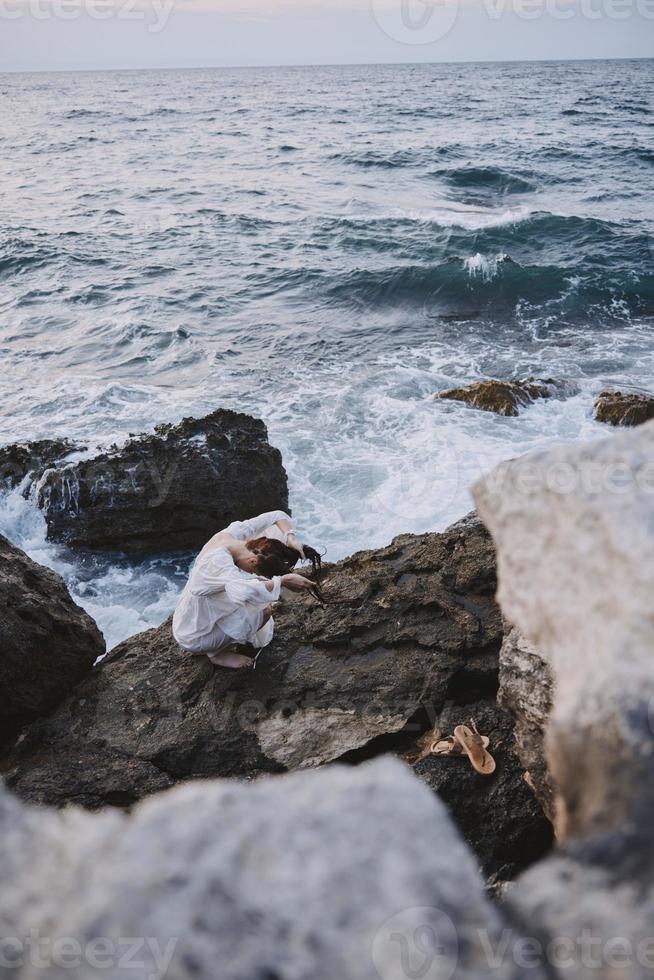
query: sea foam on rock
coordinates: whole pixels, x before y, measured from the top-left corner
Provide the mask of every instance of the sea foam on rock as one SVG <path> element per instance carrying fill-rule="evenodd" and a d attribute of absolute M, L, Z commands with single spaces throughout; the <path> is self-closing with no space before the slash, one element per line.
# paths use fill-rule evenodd
<path fill-rule="evenodd" d="M 588 445 L 563 447 L 510 462 L 476 486 L 475 496 L 481 515 L 492 531 L 498 550 L 499 598 L 504 612 L 551 667 L 556 689 L 546 740 L 547 759 L 556 789 L 556 821 L 561 850 L 524 875 L 506 897 L 525 928 L 565 943 L 560 962 L 552 964 L 552 975 L 580 978 L 651 977 L 654 966 L 654 825 L 651 818 L 654 802 L 653 670 L 654 616 L 651 609 L 654 584 L 654 422 Z"/>
<path fill-rule="evenodd" d="M 14 444 L 0 448 L 0 489 L 12 489 L 20 485 L 26 478 L 32 476 L 35 480 L 48 468 L 60 465 L 72 454 L 87 449 L 66 439 L 50 440 L 52 439 Z"/>
<path fill-rule="evenodd" d="M 173 640 L 169 622 L 119 645 L 49 718 L 32 726 L 14 753 L 3 763 L 9 785 L 24 799 L 60 805 L 72 800 L 93 807 L 132 803 L 150 793 L 195 776 L 246 776 L 314 767 L 343 758 L 352 762 L 386 751 L 403 751 L 440 718 L 450 731 L 476 711 L 492 742 L 501 743 L 499 774 L 486 784 L 480 776 L 470 776 L 457 786 L 458 762 L 446 759 L 424 764 L 421 770 L 434 789 L 443 790 L 454 814 L 466 815 L 466 834 L 489 872 L 522 867 L 549 846 L 552 831 L 522 779 L 522 770 L 510 747 L 506 719 L 495 707 L 502 622 L 493 597 L 496 585 L 494 553 L 488 532 L 478 520 L 469 517 L 441 534 L 403 535 L 386 548 L 360 553 L 326 569 L 324 590 L 329 603 L 323 607 L 311 598 L 297 596 L 277 606 L 275 640 L 263 652 L 255 671 L 235 672 L 213 667 L 206 658 L 184 654 Z"/>
<path fill-rule="evenodd" d="M 398 761 L 380 760 L 355 769 L 340 766 L 319 772 L 260 779 L 251 785 L 224 780 L 189 784 L 143 802 L 128 815 L 114 810 L 92 815 L 71 807 L 62 813 L 24 806 L 0 787 L 0 933 L 6 955 L 23 956 L 24 964 L 10 971 L 17 980 L 33 980 L 29 951 L 39 939 L 38 954 L 49 980 L 90 980 L 101 977 L 245 980 L 283 978 L 358 980 L 402 980 L 415 975 L 442 980 L 520 980 L 522 975 L 500 910 L 487 899 L 472 856 L 460 839 L 442 804 Z M 540 969 L 529 972 L 533 980 L 544 980 Z"/>
<path fill-rule="evenodd" d="M 0 462 L 8 479 L 21 466 L 31 474 L 32 491 L 47 523 L 49 539 L 77 548 L 122 552 L 134 555 L 168 551 L 199 549 L 212 534 L 234 520 L 275 509 L 288 510 L 287 478 L 279 451 L 269 445 L 265 423 L 250 416 L 226 410 L 218 410 L 203 419 L 187 418 L 177 425 L 159 425 L 152 434 L 131 437 L 122 447 L 116 447 L 88 458 L 66 461 L 61 449 L 75 449 L 69 444 L 32 444 L 0 450 Z"/>
<path fill-rule="evenodd" d="M 92 667 L 97 658 L 105 653 L 105 644 L 93 620 L 73 602 L 63 581 L 56 573 L 37 564 L 0 534 L 0 703 L 0 744 L 8 742 L 18 734 L 23 726 L 51 710 Z"/>

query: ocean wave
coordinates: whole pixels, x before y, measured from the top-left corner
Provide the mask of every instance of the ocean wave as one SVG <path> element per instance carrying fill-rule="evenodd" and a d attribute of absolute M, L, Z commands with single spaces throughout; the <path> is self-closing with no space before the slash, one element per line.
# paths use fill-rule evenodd
<path fill-rule="evenodd" d="M 470 308 L 492 311 L 495 316 L 501 311 L 515 311 L 520 303 L 541 308 L 547 304 L 553 313 L 558 304 L 559 312 L 577 320 L 587 317 L 589 307 L 617 313 L 619 308 L 626 317 L 637 314 L 654 302 L 654 276 L 635 278 L 629 269 L 608 278 L 600 271 L 552 266 L 520 265 L 505 254 L 486 256 L 476 255 L 463 259 L 453 259 L 439 264 L 392 266 L 379 270 L 356 270 L 323 284 L 320 297 L 328 302 L 369 309 L 386 307 L 390 304 L 408 307 L 429 304 L 437 313 Z"/>
<path fill-rule="evenodd" d="M 506 194 L 532 192 L 537 186 L 532 174 L 525 176 L 506 171 L 497 167 L 489 166 L 482 167 L 445 168 L 433 171 L 431 175 L 444 180 L 450 187 L 468 190 L 490 191 Z"/>
<path fill-rule="evenodd" d="M 417 162 L 416 154 L 409 150 L 399 150 L 387 152 L 383 151 L 370 150 L 363 152 L 340 152 L 331 154 L 328 159 L 366 169 L 372 168 L 393 169 L 409 166 Z"/>
<path fill-rule="evenodd" d="M 44 267 L 58 257 L 58 252 L 44 244 L 39 245 L 31 242 L 15 239 L 3 242 L 0 246 L 0 277 L 7 275 L 12 275 Z"/>
<path fill-rule="evenodd" d="M 97 110 L 85 108 L 76 108 L 64 113 L 63 118 L 69 120 L 91 118 L 96 118 L 108 115 L 108 113 L 104 110 Z"/>

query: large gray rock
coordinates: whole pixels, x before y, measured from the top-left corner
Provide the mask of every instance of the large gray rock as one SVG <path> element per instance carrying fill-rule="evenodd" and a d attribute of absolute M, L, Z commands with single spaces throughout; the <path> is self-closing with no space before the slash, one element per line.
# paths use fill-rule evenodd
<path fill-rule="evenodd" d="M 148 794 L 194 776 L 243 776 L 313 767 L 340 759 L 357 762 L 385 751 L 403 752 L 442 715 L 449 728 L 490 706 L 482 721 L 497 748 L 509 741 L 508 720 L 495 709 L 502 621 L 493 599 L 495 587 L 494 556 L 489 536 L 479 521 L 469 518 L 441 534 L 399 537 L 388 548 L 358 554 L 325 570 L 326 607 L 297 596 L 277 607 L 275 641 L 262 653 L 256 671 L 235 672 L 213 667 L 206 658 L 186 656 L 173 640 L 169 623 L 120 644 L 50 718 L 33 726 L 4 764 L 9 785 L 24 799 L 60 805 L 71 800 L 92 807 L 130 804 Z M 420 768 L 425 779 L 444 795 L 489 874 L 510 862 L 515 870 L 540 855 L 551 839 L 551 830 L 522 781 L 522 770 L 513 753 L 501 750 L 498 775 L 488 782 L 468 772 L 464 780 L 456 780 L 457 763 Z"/>
<path fill-rule="evenodd" d="M 493 533 L 498 552 L 499 597 L 504 612 L 552 667 L 556 691 L 546 742 L 548 764 L 556 785 L 557 828 L 562 850 L 526 874 L 506 899 L 527 930 L 551 945 L 549 959 L 552 976 L 609 980 L 651 978 L 654 964 L 654 831 L 651 817 L 654 800 L 654 739 L 652 730 L 654 617 L 651 613 L 654 576 L 654 423 L 583 446 L 566 446 L 505 464 L 476 487 L 475 495 L 480 512 Z"/>
<path fill-rule="evenodd" d="M 62 453 L 75 447 L 59 443 L 42 443 L 8 447 L 0 452 L 0 476 L 11 482 L 12 473 L 31 474 L 32 485 L 25 488 L 26 493 L 32 492 L 47 521 L 49 537 L 73 547 L 141 554 L 175 550 L 199 549 L 212 534 L 232 521 L 275 509 L 288 510 L 287 479 L 279 451 L 269 445 L 265 423 L 250 416 L 220 409 L 202 419 L 185 419 L 177 425 L 159 425 L 152 434 L 131 437 L 125 445 L 85 458 L 62 459 Z"/>
<path fill-rule="evenodd" d="M 104 640 L 92 619 L 73 602 L 63 581 L 56 573 L 37 564 L 0 534 L 0 726 L 0 745 L 13 739 L 25 725 L 52 710 L 91 669 L 94 663 L 105 651 Z"/>
<path fill-rule="evenodd" d="M 473 861 L 438 800 L 399 763 L 386 760 L 355 769 L 333 767 L 323 772 L 260 780 L 251 785 L 222 781 L 189 784 L 140 805 L 128 816 L 116 811 L 92 815 L 73 809 L 60 813 L 23 807 L 0 788 L 0 934 L 6 959 L 22 957 L 23 965 L 5 970 L 14 980 L 120 978 L 132 980 L 166 976 L 170 980 L 271 980 L 276 977 L 303 980 L 406 980 L 410 976 L 434 980 L 518 980 L 513 933 L 507 944 L 500 912 L 486 899 Z M 42 967 L 30 964 L 35 950 Z"/>
<path fill-rule="evenodd" d="M 548 663 L 517 629 L 513 627 L 505 636 L 500 652 L 500 685 L 497 702 L 510 713 L 514 721 L 514 731 L 517 753 L 525 773 L 525 779 L 532 788 L 548 818 L 554 821 L 554 789 L 545 756 L 545 737 L 553 700 L 553 675 Z"/>
<path fill-rule="evenodd" d="M 498 550 L 498 596 L 504 612 L 551 665 L 557 689 L 548 735 L 550 768 L 560 791 L 559 833 L 565 838 L 619 827 L 637 807 L 654 801 L 654 759 L 650 700 L 654 695 L 654 674 L 651 669 L 654 620 L 648 613 L 654 581 L 654 463 L 654 425 L 648 424 L 635 430 L 582 446 L 567 446 L 504 464 L 475 490 L 479 510 L 492 531 Z"/>

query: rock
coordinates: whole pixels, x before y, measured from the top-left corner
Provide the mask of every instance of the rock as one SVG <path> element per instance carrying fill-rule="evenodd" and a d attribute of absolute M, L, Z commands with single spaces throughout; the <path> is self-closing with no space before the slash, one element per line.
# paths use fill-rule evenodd
<path fill-rule="evenodd" d="M 186 655 L 173 640 L 169 622 L 121 643 L 49 719 L 31 729 L 11 763 L 9 783 L 25 799 L 60 804 L 72 799 L 92 807 L 129 796 L 129 803 L 174 781 L 195 776 L 240 776 L 320 765 L 364 747 L 379 735 L 398 734 L 411 722 L 410 743 L 448 701 L 495 698 L 502 622 L 492 596 L 495 588 L 494 556 L 489 536 L 479 521 L 467 520 L 444 533 L 399 537 L 388 548 L 360 553 L 326 569 L 324 589 L 330 604 L 322 608 L 314 599 L 297 596 L 277 606 L 275 641 L 263 651 L 256 671 L 235 672 L 213 667 L 206 658 Z"/>
<path fill-rule="evenodd" d="M 649 979 L 654 968 L 654 830 L 651 817 L 654 800 L 654 739 L 652 727 L 654 620 L 651 609 L 654 580 L 654 422 L 634 430 L 579 446 L 567 446 L 507 463 L 474 489 L 479 510 L 494 535 L 498 552 L 499 596 L 503 611 L 552 668 L 556 694 L 546 738 L 547 761 L 556 786 L 557 835 L 562 844 L 559 852 L 525 874 L 506 894 L 506 905 L 526 929 L 547 945 L 550 976 L 579 980 Z"/>
<path fill-rule="evenodd" d="M 557 693 L 548 732 L 548 762 L 559 793 L 558 829 L 561 839 L 620 826 L 630 812 L 654 796 L 651 706 L 654 690 L 651 662 L 654 622 L 648 614 L 654 570 L 651 554 L 654 519 L 654 425 L 650 424 L 608 439 L 527 456 L 504 465 L 476 488 L 476 500 L 498 546 L 500 602 L 505 613 L 552 667 Z"/>
<path fill-rule="evenodd" d="M 435 394 L 433 398 L 460 401 L 464 402 L 474 408 L 504 416 L 518 416 L 520 408 L 526 407 L 537 399 L 560 398 L 576 393 L 575 387 L 568 382 L 551 379 L 537 379 L 531 378 L 507 381 L 491 380 L 480 381 L 463 387 L 449 389 Z"/>
<path fill-rule="evenodd" d="M 554 821 L 554 790 L 545 757 L 545 736 L 553 699 L 553 677 L 548 663 L 514 627 L 505 637 L 500 653 L 500 687 L 498 695 L 498 703 L 512 715 L 515 725 L 516 751 L 528 783 L 532 788 L 548 818 Z"/>
<path fill-rule="evenodd" d="M 78 446 L 65 439 L 58 440 L 44 440 L 12 445 L 0 448 L 0 489 L 12 489 L 20 484 L 28 475 L 33 474 L 36 479 L 48 468 L 59 465 L 74 452 L 84 451 L 86 447 Z"/>
<path fill-rule="evenodd" d="M 594 411 L 595 420 L 617 426 L 636 426 L 654 418 L 654 395 L 644 392 L 630 390 L 626 392 L 618 390 L 606 389 L 600 393 L 595 402 Z"/>
<path fill-rule="evenodd" d="M 355 763 L 386 751 L 404 752 L 433 724 L 446 705 L 459 705 L 462 719 L 468 718 L 470 703 L 495 702 L 502 623 L 493 598 L 495 587 L 494 556 L 489 536 L 479 521 L 468 518 L 441 534 L 399 537 L 388 548 L 361 553 L 326 569 L 325 592 L 331 603 L 322 609 L 314 600 L 297 596 L 277 608 L 275 641 L 262 653 L 256 671 L 236 673 L 213 667 L 206 659 L 186 656 L 173 641 L 169 623 L 120 644 L 48 720 L 34 725 L 4 766 L 9 784 L 24 799 L 60 805 L 72 800 L 93 808 L 108 803 L 127 805 L 148 794 L 194 776 L 245 776 L 313 767 L 340 759 Z M 515 790 L 523 775 L 515 759 L 506 755 L 506 770 L 497 781 L 503 789 L 492 793 L 478 785 L 477 791 L 512 811 L 497 817 L 494 827 L 507 827 L 524 804 L 524 827 L 539 854 L 543 823 L 529 793 Z M 489 826 L 478 826 L 481 860 L 494 867 L 498 862 L 487 842 Z M 452 797 L 452 812 L 487 813 L 483 806 L 474 811 L 467 796 Z M 474 840 L 474 821 L 467 822 L 469 840 Z"/>
<path fill-rule="evenodd" d="M 185 419 L 178 425 L 159 425 L 153 434 L 133 437 L 123 446 L 88 459 L 46 469 L 35 488 L 37 502 L 47 520 L 49 537 L 73 547 L 113 550 L 133 554 L 199 549 L 212 534 L 233 520 L 276 509 L 288 509 L 287 480 L 279 451 L 269 446 L 266 427 L 260 420 L 230 411 L 219 410 L 203 419 Z"/>
<path fill-rule="evenodd" d="M 519 980 L 513 929 L 507 942 L 502 912 L 486 898 L 473 861 L 438 800 L 399 763 L 385 759 L 356 769 L 338 767 L 247 784 L 225 781 L 193 783 L 151 799 L 127 815 L 114 810 L 90 815 L 73 808 L 61 814 L 24 807 L 0 788 L 0 929 L 5 957 L 24 957 L 25 966 L 10 973 L 19 980 L 36 976 L 29 957 L 36 944 L 48 980 L 89 980 L 105 977 L 223 980 L 272 980 L 276 978 L 359 980 L 403 980 L 418 973 L 427 980 Z M 496 950 L 502 950 L 498 966 L 489 967 Z M 532 980 L 544 980 L 537 969 Z"/>
<path fill-rule="evenodd" d="M 463 837 L 475 851 L 485 874 L 506 881 L 551 850 L 553 838 L 552 826 L 523 778 L 523 768 L 515 757 L 513 725 L 510 716 L 488 700 L 462 706 L 448 705 L 441 713 L 436 724 L 443 735 L 452 733 L 456 725 L 467 724 L 473 718 L 479 731 L 490 738 L 490 750 L 497 764 L 496 774 L 485 778 L 476 774 L 465 757 L 440 758 L 429 755 L 415 766 L 415 772 L 435 791 L 451 812 Z"/>
<path fill-rule="evenodd" d="M 63 581 L 56 573 L 37 564 L 0 534 L 0 699 L 3 707 L 0 716 L 0 744 L 6 743 L 16 736 L 23 726 L 51 710 L 92 667 L 97 658 L 105 653 L 105 644 L 93 620 L 72 601 Z"/>

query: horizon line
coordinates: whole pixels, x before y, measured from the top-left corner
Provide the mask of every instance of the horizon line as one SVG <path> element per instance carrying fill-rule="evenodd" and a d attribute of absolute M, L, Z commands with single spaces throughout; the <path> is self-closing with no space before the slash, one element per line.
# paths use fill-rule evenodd
<path fill-rule="evenodd" d="M 136 72 L 239 70 L 259 70 L 282 69 L 381 67 L 419 67 L 443 65 L 555 64 L 567 63 L 653 61 L 654 56 L 638 55 L 633 56 L 540 58 L 463 59 L 457 60 L 425 61 L 315 62 L 304 63 L 300 62 L 255 64 L 130 66 L 95 68 L 29 68 L 0 70 L 0 76 L 7 75 L 46 74 Z"/>

